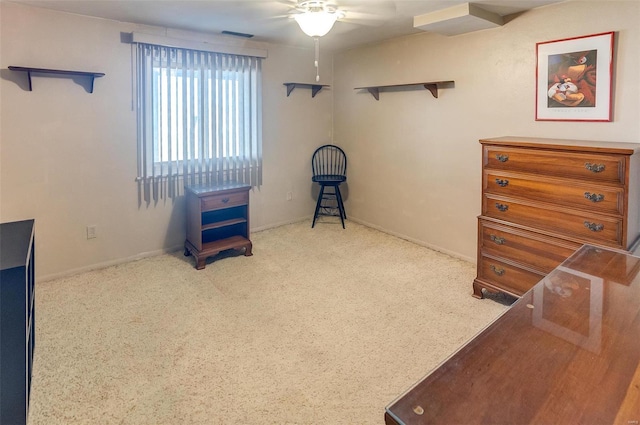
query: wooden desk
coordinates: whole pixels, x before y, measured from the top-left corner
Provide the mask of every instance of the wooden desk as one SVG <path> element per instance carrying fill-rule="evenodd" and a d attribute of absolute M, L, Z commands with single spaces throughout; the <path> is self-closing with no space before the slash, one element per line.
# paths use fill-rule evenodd
<path fill-rule="evenodd" d="M 622 252 L 585 245 L 523 295 L 511 308 L 412 388 L 386 408 L 385 419 L 387 425 L 432 424 L 607 424 L 638 425 L 640 420 L 640 259 Z"/>

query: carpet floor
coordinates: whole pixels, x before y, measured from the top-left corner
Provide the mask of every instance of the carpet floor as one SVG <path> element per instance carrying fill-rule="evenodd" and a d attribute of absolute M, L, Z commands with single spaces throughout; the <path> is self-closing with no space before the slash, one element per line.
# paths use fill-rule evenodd
<path fill-rule="evenodd" d="M 312 230 L 308 221 L 253 233 L 253 257 L 224 253 L 200 271 L 194 269 L 194 259 L 179 252 L 157 256 L 41 283 L 36 285 L 36 341 L 29 425 L 84 424 L 258 424 L 383 424 L 383 408 L 508 308 L 510 300 L 496 297 L 479 301 L 471 296 L 475 265 L 349 221 L 346 230 L 333 223 L 320 223 Z"/>

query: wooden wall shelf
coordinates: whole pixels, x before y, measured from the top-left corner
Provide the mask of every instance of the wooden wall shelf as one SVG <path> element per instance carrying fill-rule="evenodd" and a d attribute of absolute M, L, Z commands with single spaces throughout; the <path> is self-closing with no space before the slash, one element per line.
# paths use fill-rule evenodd
<path fill-rule="evenodd" d="M 323 87 L 331 87 L 328 85 L 315 84 L 305 83 L 299 83 L 289 82 L 283 83 L 287 88 L 287 98 L 295 88 L 312 88 L 312 99 Z"/>
<path fill-rule="evenodd" d="M 400 88 L 413 87 L 423 87 L 431 92 L 434 98 L 438 98 L 438 87 L 448 85 L 453 85 L 455 81 L 438 81 L 436 82 L 428 82 L 410 83 L 391 85 L 370 86 L 366 87 L 358 87 L 354 89 L 359 90 L 366 90 L 377 100 L 379 100 L 379 94 L 380 90 L 390 89 L 391 90 Z"/>
<path fill-rule="evenodd" d="M 32 84 L 31 77 L 32 73 L 41 74 L 51 74 L 71 77 L 77 77 L 77 76 L 90 78 L 89 92 L 93 93 L 94 82 L 95 78 L 104 76 L 104 73 L 77 71 L 60 70 L 13 66 L 9 66 L 8 68 L 13 71 L 19 71 L 27 73 L 28 81 L 28 90 L 32 92 Z"/>

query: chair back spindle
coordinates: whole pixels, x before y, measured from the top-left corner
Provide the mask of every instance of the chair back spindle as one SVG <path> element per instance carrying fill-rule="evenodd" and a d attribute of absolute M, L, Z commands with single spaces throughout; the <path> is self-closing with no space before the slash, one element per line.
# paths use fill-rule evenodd
<path fill-rule="evenodd" d="M 346 181 L 346 175 L 347 161 L 345 153 L 340 147 L 333 145 L 323 145 L 314 152 L 312 159 L 312 168 L 314 177 L 321 176 L 330 176 L 343 177 Z"/>

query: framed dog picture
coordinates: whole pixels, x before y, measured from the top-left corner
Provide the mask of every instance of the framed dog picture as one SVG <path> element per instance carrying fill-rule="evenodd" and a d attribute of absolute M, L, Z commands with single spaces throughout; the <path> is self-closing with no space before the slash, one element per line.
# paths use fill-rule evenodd
<path fill-rule="evenodd" d="M 613 60 L 614 32 L 608 32 L 593 35 L 536 43 L 537 64 L 536 73 L 536 121 L 596 121 L 607 122 L 613 120 L 611 111 Z"/>

